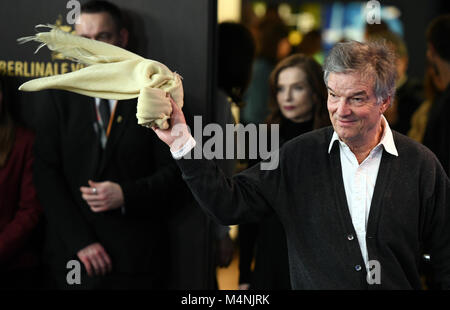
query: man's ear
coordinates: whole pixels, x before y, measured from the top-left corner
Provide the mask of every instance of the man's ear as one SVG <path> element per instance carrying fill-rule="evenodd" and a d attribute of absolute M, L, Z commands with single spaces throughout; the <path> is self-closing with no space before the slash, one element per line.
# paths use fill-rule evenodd
<path fill-rule="evenodd" d="M 122 48 L 126 48 L 128 44 L 129 36 L 129 32 L 126 28 L 122 28 L 119 33 L 120 38 L 121 42 L 121 46 Z"/>
<path fill-rule="evenodd" d="M 390 95 L 381 103 L 380 108 L 380 113 L 383 114 L 391 105 L 392 101 L 392 97 Z"/>

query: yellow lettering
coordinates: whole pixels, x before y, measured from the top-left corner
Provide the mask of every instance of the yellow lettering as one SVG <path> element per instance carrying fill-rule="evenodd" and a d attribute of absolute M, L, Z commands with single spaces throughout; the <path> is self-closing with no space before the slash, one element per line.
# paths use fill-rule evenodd
<path fill-rule="evenodd" d="M 0 61 L 0 74 L 6 74 L 6 62 L 4 61 Z"/>
<path fill-rule="evenodd" d="M 23 63 L 20 61 L 16 61 L 15 64 L 15 76 L 23 76 L 22 67 L 23 69 Z"/>
<path fill-rule="evenodd" d="M 31 62 L 30 68 L 31 66 L 31 71 L 30 76 L 33 77 L 34 77 L 34 75 L 35 63 L 33 62 Z"/>
<path fill-rule="evenodd" d="M 40 77 L 44 76 L 45 63 L 41 62 L 42 63 L 36 63 L 36 69 L 35 67 L 36 75 L 36 76 L 40 76 Z"/>
<path fill-rule="evenodd" d="M 71 63 L 71 68 L 72 72 L 84 68 L 84 65 L 80 63 L 74 64 L 76 63 Z"/>
<path fill-rule="evenodd" d="M 23 72 L 23 76 L 26 77 L 30 77 L 30 75 L 28 71 L 28 62 L 25 61 L 23 64 L 24 67 Z"/>
<path fill-rule="evenodd" d="M 61 74 L 64 74 L 68 72 L 68 64 L 69 63 L 65 62 L 61 64 Z"/>
<path fill-rule="evenodd" d="M 58 75 L 58 63 L 54 63 L 53 66 L 54 70 L 53 74 L 56 75 Z"/>
<path fill-rule="evenodd" d="M 45 72 L 44 76 L 49 76 L 53 75 L 53 73 L 52 62 L 51 64 L 50 62 L 46 64 Z"/>
<path fill-rule="evenodd" d="M 14 74 L 14 61 L 8 61 L 7 66 L 7 71 L 9 76 L 15 75 Z"/>

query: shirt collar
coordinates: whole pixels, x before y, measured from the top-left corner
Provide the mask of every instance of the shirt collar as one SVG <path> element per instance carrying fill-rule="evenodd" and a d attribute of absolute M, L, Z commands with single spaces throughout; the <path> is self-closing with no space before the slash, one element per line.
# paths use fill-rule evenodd
<path fill-rule="evenodd" d="M 394 141 L 392 132 L 388 123 L 384 116 L 382 114 L 382 121 L 384 125 L 384 129 L 383 132 L 382 137 L 378 145 L 383 145 L 384 149 L 389 153 L 394 156 L 398 156 L 398 154 Z M 329 145 L 328 152 L 329 153 L 330 153 L 335 141 L 338 141 L 344 143 L 339 139 L 338 135 L 334 130 L 332 138 Z"/>
<path fill-rule="evenodd" d="M 117 101 L 118 100 L 112 99 L 107 99 L 110 104 L 110 105 L 114 105 Z M 99 106 L 100 102 L 101 99 L 96 97 L 94 98 L 95 100 L 96 106 Z"/>

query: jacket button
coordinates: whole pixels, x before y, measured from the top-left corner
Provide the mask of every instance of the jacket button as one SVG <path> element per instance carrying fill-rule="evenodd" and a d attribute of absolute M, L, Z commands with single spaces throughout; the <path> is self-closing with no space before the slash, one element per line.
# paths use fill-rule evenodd
<path fill-rule="evenodd" d="M 359 272 L 359 270 L 360 272 L 362 268 L 361 265 L 356 265 L 355 268 L 355 270 Z"/>
<path fill-rule="evenodd" d="M 347 234 L 347 239 L 350 241 L 354 240 L 354 238 L 353 234 L 349 234 L 348 236 Z"/>

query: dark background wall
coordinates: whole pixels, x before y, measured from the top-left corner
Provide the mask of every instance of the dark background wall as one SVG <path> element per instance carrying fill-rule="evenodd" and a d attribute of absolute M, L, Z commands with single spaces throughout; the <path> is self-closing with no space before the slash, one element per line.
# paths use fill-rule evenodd
<path fill-rule="evenodd" d="M 217 15 L 215 0 L 197 0 L 193 1 L 177 0 L 164 1 L 130 0 L 125 1 L 111 0 L 126 11 L 132 33 L 130 49 L 141 55 L 164 63 L 172 70 L 182 75 L 185 93 L 185 110 L 197 115 L 209 117 L 214 87 L 214 34 Z M 42 1 L 17 0 L 0 2 L 0 25 L 2 32 L 0 55 L 0 72 L 3 61 L 3 72 L 14 88 L 29 79 L 31 65 L 36 62 L 49 63 L 61 69 L 66 60 L 54 59 L 46 47 L 40 50 L 37 54 L 32 54 L 39 43 L 28 43 L 21 46 L 16 43 L 17 38 L 35 34 L 34 26 L 38 24 L 55 24 L 58 20 L 67 27 L 66 16 L 70 9 L 66 8 L 67 0 L 48 0 Z M 179 212 L 173 217 L 171 225 L 171 240 L 172 260 L 171 287 L 176 288 L 204 289 L 212 287 L 212 276 L 210 244 L 210 222 L 197 206 L 193 205 L 180 206 Z M 39 103 L 43 98 L 40 93 L 16 93 L 13 104 L 19 119 L 29 127 L 34 128 L 36 115 L 46 111 L 41 111 Z M 26 62 L 28 70 L 23 70 Z M 16 68 L 16 61 L 21 67 Z"/>
<path fill-rule="evenodd" d="M 206 0 L 186 1 L 179 0 L 161 1 L 130 0 L 126 1 L 112 0 L 115 4 L 124 9 L 128 18 L 132 34 L 130 49 L 145 57 L 153 59 L 164 63 L 172 70 L 182 75 L 186 98 L 188 108 L 197 114 L 205 114 L 208 108 L 206 103 L 210 102 L 212 85 L 212 43 L 216 13 L 215 1 Z M 38 24 L 53 24 L 59 19 L 67 27 L 66 16 L 70 9 L 66 8 L 67 0 L 46 0 L 37 1 L 18 0 L 0 2 L 0 21 L 2 32 L 2 44 L 0 50 L 0 61 L 39 61 L 48 62 L 52 61 L 50 52 L 45 48 L 33 55 L 38 43 L 28 43 L 24 45 L 18 45 L 15 40 L 20 37 L 32 35 L 37 31 L 33 27 Z M 29 79 L 20 74 L 12 78 L 22 82 Z M 26 123 L 32 123 L 26 112 L 24 113 Z M 55 59 L 56 63 L 68 62 Z"/>

